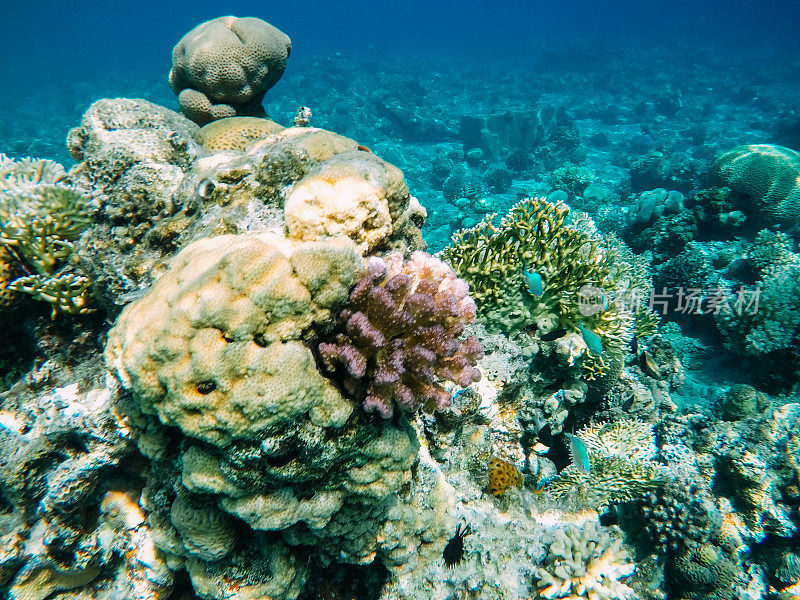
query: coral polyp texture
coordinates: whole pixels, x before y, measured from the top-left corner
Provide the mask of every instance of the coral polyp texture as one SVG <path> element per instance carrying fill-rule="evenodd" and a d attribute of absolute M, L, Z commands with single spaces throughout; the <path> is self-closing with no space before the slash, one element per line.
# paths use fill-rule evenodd
<path fill-rule="evenodd" d="M 210 123 L 201 128 L 194 138 L 207 149 L 211 151 L 230 150 L 244 151 L 248 145 L 273 133 L 286 129 L 270 119 L 254 117 L 227 117 Z"/>
<path fill-rule="evenodd" d="M 215 122 L 201 129 L 178 114 L 145 101 L 120 99 L 115 101 L 99 100 L 87 112 L 80 126 L 69 133 L 68 143 L 74 157 L 81 162 L 71 171 L 71 181 L 101 199 L 95 222 L 77 244 L 77 256 L 112 315 L 131 298 L 140 294 L 166 271 L 168 259 L 190 242 L 208 236 L 269 230 L 297 241 L 323 241 L 329 237 L 349 236 L 363 253 L 396 249 L 407 251 L 426 247 L 420 231 L 426 212 L 409 192 L 401 171 L 370 152 L 360 151 L 356 141 L 321 129 L 305 127 L 284 128 L 267 119 L 238 117 Z"/>
<path fill-rule="evenodd" d="M 409 413 L 421 407 L 427 410 L 441 409 L 451 404 L 450 394 L 440 385 L 440 381 L 452 381 L 465 388 L 481 378 L 475 363 L 484 355 L 475 335 L 460 340 L 466 325 L 475 320 L 475 304 L 468 294 L 468 286 L 443 262 L 423 252 L 415 252 L 407 261 L 398 253 L 392 253 L 384 259 L 370 258 L 367 276 L 359 281 L 351 292 L 348 305 L 340 312 L 341 330 L 332 339 L 319 343 L 319 354 L 330 373 L 340 375 L 347 393 L 361 402 L 365 410 L 374 411 L 386 418 L 391 417 L 396 406 Z"/>
<path fill-rule="evenodd" d="M 238 116 L 263 116 L 264 112 L 261 102 L 265 93 L 279 80 L 285 69 L 292 45 L 289 37 L 265 21 L 253 17 L 241 18 L 225 16 L 202 23 L 185 35 L 174 48 L 169 83 L 178 97 L 182 112 L 190 119 L 201 125 L 220 118 Z"/>
<path fill-rule="evenodd" d="M 754 144 L 738 146 L 720 155 L 713 164 L 711 172 L 712 183 L 726 186 L 743 197 L 748 216 L 758 223 L 771 226 L 796 227 L 800 222 L 800 153 L 784 146 L 768 144 Z"/>
<path fill-rule="evenodd" d="M 302 339 L 312 325 L 324 322 L 344 300 L 363 267 L 361 258 L 348 240 L 293 245 L 280 239 L 244 235 L 209 238 L 192 243 L 175 257 L 169 270 L 143 298 L 125 308 L 108 338 L 107 361 L 134 392 L 144 412 L 157 414 L 162 423 L 177 426 L 187 434 L 215 445 L 225 445 L 236 439 L 253 439 L 264 431 L 307 414 L 318 426 L 342 425 L 352 408 L 317 370 L 313 357 Z"/>
<path fill-rule="evenodd" d="M 389 237 L 411 225 L 408 220 L 423 217 L 424 211 L 410 195 L 400 170 L 371 153 L 355 149 L 338 153 L 314 167 L 288 190 L 284 205 L 288 237 L 294 239 L 313 240 L 342 235 L 354 240 L 364 254 L 379 250 Z"/>
<path fill-rule="evenodd" d="M 663 553 L 676 553 L 687 548 L 691 548 L 708 542 L 711 536 L 721 526 L 721 518 L 708 492 L 686 480 L 676 479 L 665 483 L 655 490 L 646 494 L 640 508 L 647 533 L 658 550 Z"/>
<path fill-rule="evenodd" d="M 762 230 L 747 247 L 746 257 L 756 275 L 758 294 L 749 298 L 742 296 L 736 289 L 723 289 L 724 303 L 714 316 L 717 326 L 722 334 L 724 343 L 728 348 L 750 355 L 761 356 L 776 352 L 782 352 L 789 356 L 798 356 L 798 337 L 800 333 L 800 254 L 793 252 L 793 241 L 786 233 Z"/>
<path fill-rule="evenodd" d="M 14 292 L 27 293 L 35 299 L 51 303 L 53 318 L 60 313 L 75 315 L 91 313 L 89 279 L 73 271 L 68 263 L 75 250 L 75 242 L 91 221 L 92 210 L 90 197 L 81 190 L 67 183 L 63 167 L 53 161 L 26 159 L 16 161 L 0 154 L 0 244 L 4 248 L 0 258 L 4 266 L 0 271 L 2 275 L 3 304 L 9 305 Z"/>
<path fill-rule="evenodd" d="M 753 132 L 794 144 L 798 124 L 770 133 L 765 109 L 794 119 L 791 68 L 769 66 L 760 52 L 714 81 L 674 85 L 621 52 L 606 53 L 582 73 L 542 72 L 533 84 L 509 71 L 383 58 L 379 50 L 309 60 L 275 92 L 290 51 L 289 39 L 262 20 L 224 17 L 200 25 L 177 44 L 171 76 L 175 111 L 142 99 L 95 100 L 66 138 L 72 166 L 18 155 L 56 152 L 46 138 L 60 111 L 54 89 L 43 111 L 28 94 L 17 103 L 37 118 L 36 139 L 15 135 L 21 113 L 10 103 L 0 127 L 0 179 L 0 350 L 0 600 L 724 600 L 800 598 L 800 286 L 798 152 L 777 145 L 744 146 L 722 155 L 711 171 L 720 187 L 701 189 L 714 152 Z M 562 98 L 579 119 L 554 106 L 508 111 L 496 104 L 529 103 L 533 96 Z M 488 115 L 463 118 L 460 141 L 452 135 L 464 110 Z M 755 86 L 745 81 L 751 68 L 762 71 Z M 70 319 L 97 307 L 103 316 Z M 79 97 L 90 88 L 67 85 Z"/>

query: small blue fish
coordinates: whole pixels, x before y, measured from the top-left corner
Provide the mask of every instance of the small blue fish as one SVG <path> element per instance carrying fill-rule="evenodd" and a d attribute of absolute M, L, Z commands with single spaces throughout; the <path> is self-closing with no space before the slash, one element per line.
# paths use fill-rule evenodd
<path fill-rule="evenodd" d="M 543 278 L 542 278 L 541 274 L 524 270 L 523 275 L 525 279 L 528 291 L 533 295 L 538 297 L 542 295 L 544 290 Z"/>
<path fill-rule="evenodd" d="M 580 438 L 572 434 L 566 433 L 564 434 L 570 442 L 570 449 L 572 458 L 572 462 L 575 468 L 581 473 L 588 474 L 590 470 L 590 464 L 588 452 L 584 443 Z"/>
<path fill-rule="evenodd" d="M 580 324 L 579 327 L 582 337 L 588 348 L 592 353 L 599 356 L 602 355 L 603 349 L 601 338 L 597 334 Z"/>

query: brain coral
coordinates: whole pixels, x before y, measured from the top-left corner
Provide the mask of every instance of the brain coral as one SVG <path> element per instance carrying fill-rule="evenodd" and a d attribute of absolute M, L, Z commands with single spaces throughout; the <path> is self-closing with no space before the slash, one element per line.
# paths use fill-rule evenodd
<path fill-rule="evenodd" d="M 251 438 L 268 428 L 308 412 L 317 425 L 343 424 L 352 407 L 317 370 L 313 356 L 301 339 L 308 328 L 329 318 L 333 308 L 342 303 L 362 269 L 362 261 L 351 242 L 343 240 L 293 245 L 269 236 L 218 236 L 196 241 L 177 254 L 168 272 L 139 300 L 126 307 L 110 334 L 105 356 L 125 384 L 134 390 L 144 413 L 157 414 L 162 423 L 178 426 L 188 435 L 222 446 L 237 438 Z"/>
<path fill-rule="evenodd" d="M 275 27 L 257 18 L 240 18 L 225 16 L 202 23 L 186 34 L 174 48 L 169 81 L 173 91 L 178 95 L 182 113 L 200 125 L 217 119 L 239 115 L 263 116 L 261 101 L 264 95 L 282 76 L 291 48 L 291 40 Z"/>
<path fill-rule="evenodd" d="M 730 188 L 748 199 L 750 208 L 755 212 L 748 215 L 766 225 L 791 227 L 800 224 L 800 152 L 781 146 L 765 144 L 739 146 L 719 156 L 713 164 L 711 174 L 712 181 Z"/>

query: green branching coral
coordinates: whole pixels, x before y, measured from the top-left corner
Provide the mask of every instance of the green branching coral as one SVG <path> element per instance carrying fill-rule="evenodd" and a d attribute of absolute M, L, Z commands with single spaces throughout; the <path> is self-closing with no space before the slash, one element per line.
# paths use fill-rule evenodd
<path fill-rule="evenodd" d="M 88 224 L 88 197 L 77 189 L 58 183 L 44 183 L 5 191 L 0 202 L 0 243 L 12 248 L 26 264 L 42 275 L 52 275 L 58 266 L 67 260 L 72 252 L 72 244 Z"/>
<path fill-rule="evenodd" d="M 548 490 L 555 499 L 577 497 L 583 505 L 597 506 L 640 498 L 648 492 L 657 488 L 665 479 L 664 468 L 652 461 L 656 451 L 652 426 L 638 421 L 629 420 L 606 424 L 602 423 L 582 429 L 577 435 L 585 444 L 588 452 L 590 467 L 586 473 L 570 465 L 548 484 Z"/>
<path fill-rule="evenodd" d="M 610 272 L 596 239 L 567 227 L 569 208 L 563 203 L 552 204 L 541 198 L 528 198 L 515 205 L 497 227 L 494 223 L 494 215 L 488 215 L 482 223 L 454 234 L 450 245 L 442 251 L 441 257 L 468 281 L 478 304 L 479 316 L 505 317 L 496 325 L 507 332 L 523 329 L 531 324 L 537 314 L 550 312 L 572 316 L 577 290 L 583 286 L 608 283 Z M 521 294 L 526 287 L 524 276 L 525 270 L 538 273 L 543 279 L 543 292 L 540 298 L 531 298 L 532 294 Z M 526 301 L 520 306 L 520 298 Z"/>
<path fill-rule="evenodd" d="M 652 337 L 657 331 L 660 321 L 659 314 L 649 307 L 649 293 L 653 286 L 650 253 L 636 254 L 621 240 L 615 234 L 611 233 L 603 236 L 607 249 L 608 260 L 611 266 L 612 277 L 617 281 L 617 288 L 628 301 L 627 305 L 634 315 L 633 333 L 636 338 L 643 340 Z"/>
<path fill-rule="evenodd" d="M 90 222 L 90 198 L 77 189 L 64 183 L 64 168 L 52 161 L 25 159 L 18 162 L 0 154 L 0 243 L 3 249 L 0 283 L 4 306 L 8 305 L 14 292 L 22 292 L 52 304 L 54 318 L 59 312 L 73 315 L 89 313 L 89 278 L 70 272 L 67 263 L 73 251 L 73 244 Z M 13 278 L 13 273 L 20 273 L 23 277 Z"/>
<path fill-rule="evenodd" d="M 573 198 L 581 195 L 584 191 L 596 178 L 595 174 L 588 168 L 574 165 L 568 165 L 557 168 L 551 173 L 550 180 L 553 189 L 558 190 L 562 190 Z"/>
<path fill-rule="evenodd" d="M 44 277 L 37 275 L 24 276 L 12 281 L 8 286 L 9 290 L 15 292 L 23 292 L 31 295 L 34 299 L 47 302 L 52 305 L 53 317 L 60 313 L 75 315 L 88 313 L 93 310 L 88 304 L 90 293 L 90 281 L 87 277 L 70 273 L 64 273 L 50 277 Z"/>
<path fill-rule="evenodd" d="M 541 198 L 527 198 L 516 204 L 497 226 L 494 221 L 496 215 L 489 215 L 478 225 L 455 233 L 449 246 L 440 254 L 469 285 L 478 307 L 478 317 L 491 330 L 513 335 L 525 330 L 538 332 L 541 336 L 560 329 L 582 333 L 587 347 L 583 353 L 583 369 L 589 379 L 606 372 L 608 358 L 622 353 L 632 334 L 635 317 L 622 297 L 630 282 L 623 262 L 614 260 L 609 246 L 596 231 L 588 218 L 574 218 L 566 204 L 549 202 Z M 592 336 L 599 336 L 600 347 L 590 348 Z"/>

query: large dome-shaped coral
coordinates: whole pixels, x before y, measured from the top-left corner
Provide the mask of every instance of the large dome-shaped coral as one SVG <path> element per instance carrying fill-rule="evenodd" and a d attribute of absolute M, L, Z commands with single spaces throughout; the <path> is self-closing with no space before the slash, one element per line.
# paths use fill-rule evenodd
<path fill-rule="evenodd" d="M 174 48 L 169 81 L 174 92 L 178 95 L 182 113 L 200 125 L 221 118 L 240 115 L 261 116 L 265 113 L 260 104 L 265 92 L 277 82 L 283 73 L 292 46 L 289 37 L 265 21 L 255 18 L 241 18 L 225 16 L 202 23 L 186 34 Z"/>
<path fill-rule="evenodd" d="M 109 336 L 106 358 L 136 395 L 144 412 L 158 415 L 162 423 L 179 427 L 187 435 L 221 446 L 235 439 L 249 439 L 306 413 L 317 426 L 342 425 L 353 407 L 318 372 L 311 352 L 300 339 L 312 324 L 329 319 L 332 309 L 343 302 L 363 267 L 361 258 L 349 240 L 291 245 L 277 238 L 244 235 L 211 237 L 192 243 L 175 257 L 168 272 L 141 299 L 125 308 Z"/>
<path fill-rule="evenodd" d="M 761 144 L 738 146 L 718 157 L 712 166 L 711 179 L 716 184 L 727 186 L 744 197 L 751 212 L 748 216 L 756 221 L 767 225 L 788 227 L 800 224 L 800 152 L 779 145 Z"/>

